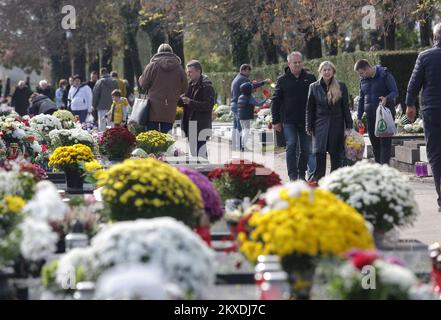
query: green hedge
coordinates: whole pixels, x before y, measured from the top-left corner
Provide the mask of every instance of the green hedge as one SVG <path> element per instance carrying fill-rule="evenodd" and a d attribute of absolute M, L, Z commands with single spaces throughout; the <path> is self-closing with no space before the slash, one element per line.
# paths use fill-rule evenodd
<path fill-rule="evenodd" d="M 360 52 L 351 53 L 343 53 L 337 56 L 330 56 L 319 59 L 309 60 L 305 61 L 305 67 L 311 70 L 318 77 L 318 68 L 321 62 L 327 60 L 331 61 L 336 65 L 337 71 L 337 78 L 347 84 L 351 100 L 358 95 L 359 87 L 359 77 L 353 70 L 354 63 L 360 59 L 368 59 L 373 64 L 380 64 L 388 68 L 395 77 L 399 91 L 399 102 L 404 101 L 407 88 L 407 84 L 410 78 L 418 53 L 417 51 L 386 51 Z M 217 93 L 220 96 L 222 103 L 227 103 L 230 98 L 230 91 L 231 83 L 237 73 L 231 72 L 225 72 L 221 73 L 209 73 L 208 75 L 213 82 Z M 265 78 L 271 78 L 274 82 L 280 76 L 287 65 L 285 63 L 264 66 L 254 68 L 251 79 L 261 80 Z"/>

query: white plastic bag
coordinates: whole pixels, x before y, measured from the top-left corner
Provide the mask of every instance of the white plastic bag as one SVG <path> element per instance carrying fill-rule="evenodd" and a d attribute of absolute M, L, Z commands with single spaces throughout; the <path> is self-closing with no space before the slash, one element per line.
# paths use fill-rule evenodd
<path fill-rule="evenodd" d="M 380 103 L 380 104 L 377 109 L 376 114 L 375 132 L 375 136 L 381 138 L 394 136 L 397 132 L 394 119 L 390 110 L 391 109 L 389 109 L 385 107 Z"/>

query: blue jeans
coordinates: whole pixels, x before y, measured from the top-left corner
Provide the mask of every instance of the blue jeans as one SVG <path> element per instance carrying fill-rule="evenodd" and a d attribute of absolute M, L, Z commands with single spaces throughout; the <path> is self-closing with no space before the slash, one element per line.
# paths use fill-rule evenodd
<path fill-rule="evenodd" d="M 232 142 L 232 146 L 233 150 L 240 150 L 241 148 L 241 135 L 242 129 L 237 109 L 236 111 L 233 111 L 233 123 Z M 232 110 L 234 110 L 234 103 L 232 103 Z"/>
<path fill-rule="evenodd" d="M 146 126 L 146 130 L 148 131 L 155 130 L 162 133 L 169 133 L 172 131 L 173 125 L 172 123 L 162 122 L 148 122 Z"/>
<path fill-rule="evenodd" d="M 288 171 L 288 175 L 291 181 L 298 180 L 298 179 L 305 180 L 306 172 L 308 168 L 308 175 L 311 175 L 315 169 L 315 159 L 312 153 L 312 137 L 306 134 L 305 129 L 294 124 L 289 124 L 285 123 L 283 126 L 283 130 L 287 146 L 286 151 L 286 158 Z M 299 143 L 300 149 L 299 155 L 297 155 L 297 149 Z"/>
<path fill-rule="evenodd" d="M 78 115 L 80 119 L 80 122 L 83 123 L 85 122 L 88 114 L 88 110 L 87 109 L 85 110 L 79 110 L 75 111 L 73 110 L 72 112 L 75 116 Z"/>

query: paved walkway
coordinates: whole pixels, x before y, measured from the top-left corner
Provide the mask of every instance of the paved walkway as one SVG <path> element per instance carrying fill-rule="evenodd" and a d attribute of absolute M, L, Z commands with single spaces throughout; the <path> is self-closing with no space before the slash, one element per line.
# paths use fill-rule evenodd
<path fill-rule="evenodd" d="M 400 230 L 400 239 L 413 239 L 418 240 L 426 244 L 430 244 L 434 242 L 441 241 L 441 214 L 438 210 L 436 202 L 436 195 L 433 180 L 429 178 L 422 180 L 417 179 L 409 175 L 419 208 L 421 212 L 414 226 L 408 227 Z M 242 154 L 242 159 L 252 160 L 258 163 L 261 163 L 271 168 L 280 175 L 284 182 L 288 181 L 285 158 L 285 151 L 279 150 L 275 153 L 271 152 L 265 153 L 254 153 L 246 152 Z M 221 165 L 229 161 L 234 158 L 241 158 L 241 153 L 230 151 L 230 146 L 226 142 L 220 141 L 211 141 L 208 144 L 209 162 Z M 185 143 L 179 140 L 178 146 L 185 150 Z"/>

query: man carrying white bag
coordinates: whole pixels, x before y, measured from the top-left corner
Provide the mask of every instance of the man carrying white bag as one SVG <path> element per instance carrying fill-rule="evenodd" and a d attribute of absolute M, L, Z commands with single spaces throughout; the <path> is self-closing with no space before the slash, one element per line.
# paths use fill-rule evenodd
<path fill-rule="evenodd" d="M 395 124 L 394 116 L 392 114 L 389 108 L 385 107 L 381 102 L 377 109 L 376 113 L 375 136 L 379 138 L 384 138 L 391 137 L 397 134 L 397 130 Z"/>

